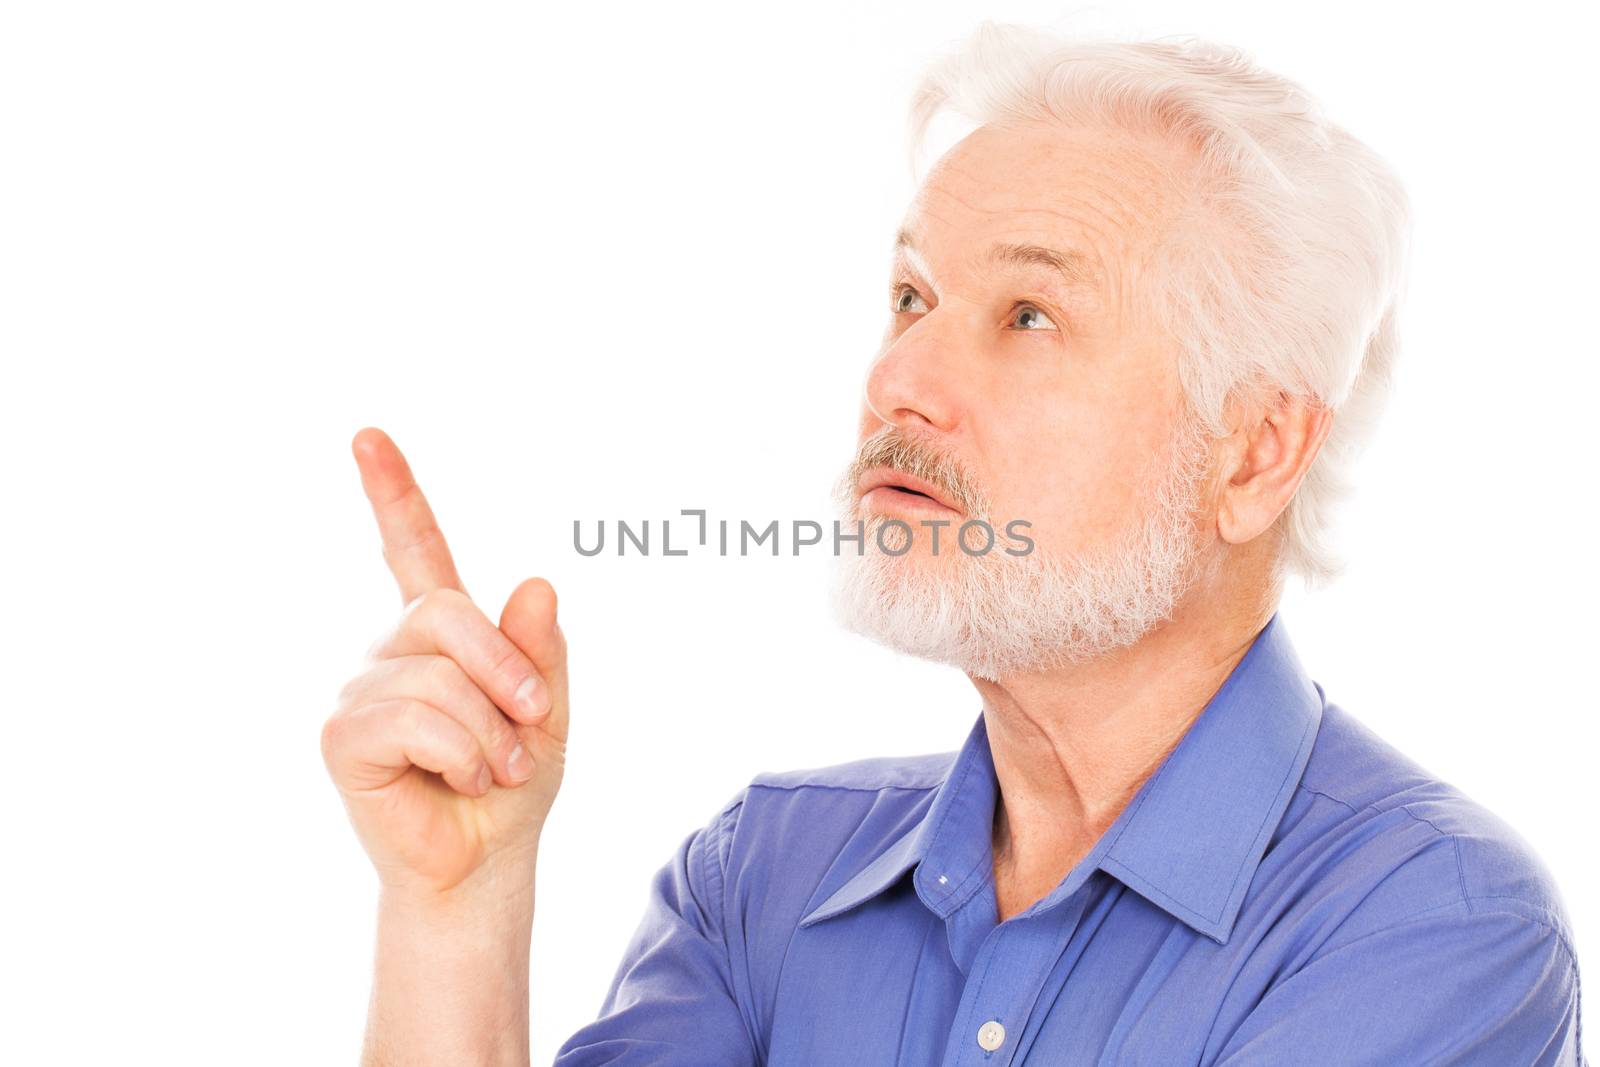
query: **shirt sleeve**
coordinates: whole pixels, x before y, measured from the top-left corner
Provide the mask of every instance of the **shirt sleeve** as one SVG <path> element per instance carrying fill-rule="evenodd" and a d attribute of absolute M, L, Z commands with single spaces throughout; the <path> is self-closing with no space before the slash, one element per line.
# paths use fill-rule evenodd
<path fill-rule="evenodd" d="M 1569 945 L 1554 927 L 1519 913 L 1489 910 L 1476 901 L 1472 911 L 1459 904 L 1360 936 L 1319 956 L 1270 989 L 1230 1038 L 1216 1062 L 1217 1067 L 1264 1067 L 1289 1063 L 1316 1063 L 1325 1067 L 1425 1064 L 1441 1067 L 1588 1067 L 1582 1052 L 1578 969 Z"/>
<path fill-rule="evenodd" d="M 743 799 L 742 793 L 705 825 L 688 836 L 652 879 L 644 914 L 627 946 L 596 1019 L 572 1035 L 557 1052 L 554 1067 L 706 1067 L 756 1067 L 759 1058 L 739 1002 L 730 961 L 725 905 L 727 864 L 733 831 Z"/>

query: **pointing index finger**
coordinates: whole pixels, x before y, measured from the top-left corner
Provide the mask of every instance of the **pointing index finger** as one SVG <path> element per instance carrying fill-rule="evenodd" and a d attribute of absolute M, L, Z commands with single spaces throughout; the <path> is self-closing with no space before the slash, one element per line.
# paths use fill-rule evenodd
<path fill-rule="evenodd" d="M 386 433 L 370 426 L 358 432 L 350 445 L 360 471 L 362 484 L 380 530 L 384 557 L 400 588 L 404 604 L 439 587 L 465 592 L 442 532 L 402 453 Z"/>

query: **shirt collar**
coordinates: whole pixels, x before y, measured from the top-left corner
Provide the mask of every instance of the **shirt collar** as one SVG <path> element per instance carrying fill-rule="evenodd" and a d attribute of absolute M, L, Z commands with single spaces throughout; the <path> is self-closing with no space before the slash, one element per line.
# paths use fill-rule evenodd
<path fill-rule="evenodd" d="M 1183 737 L 1069 876 L 1030 911 L 1049 908 L 1075 891 L 1094 869 L 1102 870 L 1202 934 L 1225 943 L 1263 853 L 1286 808 L 1310 756 L 1323 709 L 1323 690 L 1305 672 L 1276 611 Z M 943 919 L 967 901 L 992 873 L 992 820 L 998 788 L 983 718 L 980 714 L 924 817 L 800 921 L 802 928 L 850 910 L 894 885 L 906 871 L 915 868 L 914 885 L 923 902 Z"/>

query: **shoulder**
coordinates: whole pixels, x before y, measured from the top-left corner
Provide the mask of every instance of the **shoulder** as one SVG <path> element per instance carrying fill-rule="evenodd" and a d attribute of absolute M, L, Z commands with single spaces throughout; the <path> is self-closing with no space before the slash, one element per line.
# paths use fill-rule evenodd
<path fill-rule="evenodd" d="M 698 834 L 728 850 L 735 837 L 747 849 L 785 837 L 789 831 L 803 831 L 808 839 L 821 842 L 841 835 L 871 840 L 875 835 L 867 813 L 876 812 L 886 816 L 885 829 L 923 812 L 947 776 L 957 754 L 953 752 L 875 757 L 821 766 L 759 772 L 723 804 Z"/>
<path fill-rule="evenodd" d="M 869 792 L 892 791 L 924 791 L 936 789 L 947 775 L 955 756 L 954 751 L 921 755 L 874 757 L 812 768 L 762 772 L 752 779 L 749 788 L 753 790 L 835 790 Z"/>
<path fill-rule="evenodd" d="M 1571 932 L 1562 896 L 1549 869 L 1528 841 L 1506 821 L 1450 783 L 1436 777 L 1338 704 L 1326 704 L 1317 741 L 1278 837 L 1309 863 L 1314 855 L 1325 857 L 1318 895 L 1344 913 L 1341 941 L 1435 913 L 1514 917 L 1545 928 L 1570 952 Z"/>
<path fill-rule="evenodd" d="M 791 867 L 808 852 L 840 858 L 841 852 L 868 853 L 885 847 L 921 815 L 946 777 L 955 757 L 955 752 L 918 755 L 875 757 L 817 767 L 767 771 L 755 775 L 739 794 L 738 841 L 747 858 L 760 863 L 782 862 Z"/>
<path fill-rule="evenodd" d="M 763 870 L 780 864 L 791 871 L 810 854 L 848 862 L 852 855 L 870 855 L 884 848 L 919 820 L 947 775 L 956 752 L 876 757 L 813 767 L 758 772 L 725 803 L 699 832 L 706 850 L 715 852 L 725 868 L 731 861 Z"/>
<path fill-rule="evenodd" d="M 785 907 L 796 916 L 821 886 L 848 878 L 914 830 L 926 812 L 955 759 L 955 752 L 877 757 L 815 767 L 767 771 L 756 774 L 721 809 L 708 827 L 707 849 L 716 851 L 731 890 L 743 887 L 745 898 L 758 901 L 770 918 Z"/>

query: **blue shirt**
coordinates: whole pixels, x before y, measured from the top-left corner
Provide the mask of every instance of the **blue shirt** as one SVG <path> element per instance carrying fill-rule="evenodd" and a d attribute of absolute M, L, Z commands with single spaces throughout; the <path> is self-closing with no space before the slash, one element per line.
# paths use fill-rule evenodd
<path fill-rule="evenodd" d="M 1276 613 L 1186 733 L 1088 853 L 1044 899 L 999 923 L 990 845 L 998 786 L 981 714 L 958 753 L 855 761 L 823 769 L 761 774 L 686 840 L 652 880 L 646 908 L 599 1012 L 557 1052 L 556 1067 L 969 1067 L 1399 1065 L 1582 1066 L 1579 978 L 1565 907 L 1543 862 L 1510 826 L 1394 749 L 1336 704 L 1306 674 Z"/>

